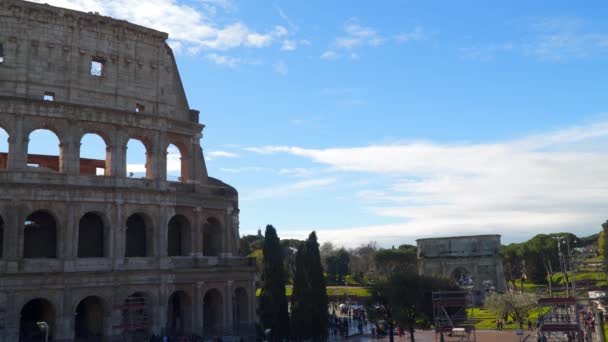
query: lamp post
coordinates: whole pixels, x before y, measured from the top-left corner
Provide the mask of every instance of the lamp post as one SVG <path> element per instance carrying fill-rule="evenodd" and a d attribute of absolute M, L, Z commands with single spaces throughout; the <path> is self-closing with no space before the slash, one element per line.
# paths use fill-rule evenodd
<path fill-rule="evenodd" d="M 47 342 L 48 342 L 48 333 L 49 327 L 47 323 L 48 322 L 40 321 L 35 323 L 37 324 L 37 325 L 40 330 L 44 331 L 45 337 L 44 341 Z"/>
<path fill-rule="evenodd" d="M 554 237 L 557 241 L 558 250 L 558 254 L 560 263 L 560 268 L 565 277 L 566 293 L 567 297 L 571 296 L 570 295 L 569 286 L 569 282 L 567 270 L 567 267 L 564 256 L 561 250 L 561 246 L 562 240 L 566 238 L 565 236 Z"/>

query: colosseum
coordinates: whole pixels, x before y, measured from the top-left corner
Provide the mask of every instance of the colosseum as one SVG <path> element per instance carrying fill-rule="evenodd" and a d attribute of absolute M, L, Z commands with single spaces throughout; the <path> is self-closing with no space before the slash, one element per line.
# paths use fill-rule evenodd
<path fill-rule="evenodd" d="M 40 341 L 48 331 L 49 341 L 148 341 L 152 335 L 251 336 L 255 319 L 255 262 L 238 256 L 239 226 L 238 194 L 233 187 L 208 176 L 200 142 L 204 125 L 199 124 L 199 112 L 189 107 L 171 48 L 167 44 L 168 34 L 112 18 L 18 0 L 0 0 L 0 126 L 8 136 L 8 149 L 0 154 L 0 341 Z M 39 130 L 51 131 L 59 142 L 57 155 L 27 153 L 33 133 Z M 139 177 L 127 171 L 127 144 L 134 139 L 145 146 L 145 173 Z M 84 158 L 81 143 L 85 135 L 97 135 L 105 145 L 105 159 Z M 168 148 L 171 144 L 180 151 L 180 178 L 168 179 L 167 164 Z"/>

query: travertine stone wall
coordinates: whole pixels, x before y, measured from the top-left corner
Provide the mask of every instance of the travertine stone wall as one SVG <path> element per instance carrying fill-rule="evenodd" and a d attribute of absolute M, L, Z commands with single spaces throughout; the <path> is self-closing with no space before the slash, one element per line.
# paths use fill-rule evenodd
<path fill-rule="evenodd" d="M 483 282 L 489 280 L 497 292 L 504 292 L 506 288 L 502 258 L 500 254 L 500 235 L 479 235 L 477 236 L 463 236 L 421 239 L 417 239 L 417 254 L 418 272 L 422 275 L 450 277 L 458 281 L 462 274 L 468 274 L 473 283 L 473 291 L 482 299 L 484 289 Z"/>
<path fill-rule="evenodd" d="M 248 335 L 255 320 L 255 263 L 248 259 L 238 257 L 238 193 L 231 186 L 208 176 L 200 143 L 203 128 L 197 111 L 189 108 L 172 51 L 166 43 L 167 34 L 111 18 L 17 0 L 0 0 L 0 52 L 0 126 L 9 134 L 7 163 L 0 170 L 0 233 L 2 244 L 0 256 L 0 342 L 17 341 L 23 330 L 23 309 L 33 300 L 41 299 L 52 308 L 51 334 L 54 341 L 73 341 L 76 337 L 80 304 L 89 296 L 102 304 L 103 340 L 121 337 L 126 327 L 122 312 L 126 298 L 136 293 L 144 295 L 148 306 L 148 333 L 162 333 L 176 323 L 170 317 L 180 310 L 179 326 L 191 333 L 210 336 L 229 335 Z M 28 215 L 39 211 L 50 215 L 56 226 L 56 258 L 23 257 Z M 58 171 L 28 166 L 28 145 L 30 133 L 40 128 L 51 130 L 59 139 Z M 100 134 L 106 145 L 105 175 L 80 174 L 80 142 L 86 133 Z M 103 223 L 102 234 L 103 255 L 90 258 L 78 258 L 79 235 L 84 231 L 80 221 L 86 214 L 93 214 Z M 148 250 L 144 257 L 125 257 L 127 221 L 134 213 L 144 218 Z M 126 173 L 126 147 L 129 139 L 138 139 L 146 145 L 146 178 L 129 178 Z M 181 177 L 179 182 L 168 181 L 166 171 L 168 144 L 177 145 L 181 155 Z M 184 227 L 179 236 L 182 253 L 178 256 L 168 256 L 169 222 L 178 215 Z M 104 63 L 101 76 L 91 75 L 92 61 Z M 214 256 L 209 256 L 204 249 L 206 238 L 213 238 Z M 44 93 L 54 93 L 54 101 L 43 101 Z M 179 310 L 174 311 L 173 298 L 179 293 Z M 211 292 L 215 299 L 204 301 Z"/>

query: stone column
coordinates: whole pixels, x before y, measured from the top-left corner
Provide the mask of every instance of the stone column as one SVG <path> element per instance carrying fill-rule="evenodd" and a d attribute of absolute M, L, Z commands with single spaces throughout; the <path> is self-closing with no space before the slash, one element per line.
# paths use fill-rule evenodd
<path fill-rule="evenodd" d="M 193 302 L 193 306 L 195 315 L 194 320 L 192 326 L 194 332 L 203 335 L 204 326 L 203 321 L 204 323 L 203 310 L 203 303 L 205 291 L 205 282 L 197 282 L 195 285 L 194 297 Z"/>
<path fill-rule="evenodd" d="M 27 148 L 29 141 L 29 137 L 25 135 L 23 124 L 23 116 L 19 114 L 16 118 L 14 130 L 9 138 L 8 167 L 9 170 L 21 170 L 26 168 L 27 160 Z"/>
<path fill-rule="evenodd" d="M 114 144 L 106 147 L 112 152 L 106 152 L 111 155 L 110 162 L 110 175 L 117 177 L 126 177 L 126 166 L 127 140 L 122 134 L 118 134 L 114 140 Z"/>
<path fill-rule="evenodd" d="M 62 132 L 60 136 L 61 141 L 59 146 L 60 150 L 60 160 L 59 162 L 60 166 L 59 171 L 66 174 L 77 175 L 80 173 L 80 143 L 78 133 L 74 128 L 72 122 L 69 122 L 66 128 L 66 132 Z"/>
<path fill-rule="evenodd" d="M 192 245 L 191 249 L 192 253 L 192 256 L 199 258 L 203 256 L 203 235 L 202 233 L 204 221 L 203 223 L 202 209 L 201 207 L 197 207 L 193 209 L 194 213 L 194 217 L 195 219 L 192 226 Z"/>
<path fill-rule="evenodd" d="M 55 320 L 55 328 L 54 339 L 58 341 L 71 341 L 73 337 L 73 329 L 72 325 L 74 321 L 75 316 L 71 306 L 71 289 L 66 287 L 57 298 L 58 300 L 56 301 L 59 307 L 55 308 L 56 317 Z"/>
<path fill-rule="evenodd" d="M 225 287 L 226 291 L 224 305 L 224 333 L 232 332 L 234 327 L 233 325 L 234 303 L 234 297 L 233 288 L 234 280 L 228 280 Z"/>

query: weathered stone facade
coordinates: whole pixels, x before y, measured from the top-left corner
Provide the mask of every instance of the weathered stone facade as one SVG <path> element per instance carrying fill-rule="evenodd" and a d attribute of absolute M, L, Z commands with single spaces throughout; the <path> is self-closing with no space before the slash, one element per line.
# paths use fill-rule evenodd
<path fill-rule="evenodd" d="M 9 135 L 9 152 L 0 156 L 0 341 L 15 341 L 37 335 L 36 320 L 49 322 L 52 341 L 101 341 L 166 332 L 178 334 L 230 335 L 250 333 L 255 316 L 255 268 L 250 259 L 238 257 L 238 195 L 235 189 L 218 180 L 208 177 L 200 143 L 202 128 L 198 112 L 189 108 L 172 52 L 166 42 L 167 34 L 111 18 L 17 0 L 0 0 L 0 125 Z M 60 154 L 55 157 L 28 155 L 29 134 L 36 129 L 47 129 L 57 134 Z M 130 138 L 140 140 L 146 147 L 146 177 L 140 179 L 128 177 L 126 167 L 126 146 Z M 80 141 L 86 133 L 99 134 L 106 144 L 106 160 L 80 159 Z M 176 145 L 181 153 L 181 177 L 178 182 L 167 181 L 167 146 Z M 95 168 L 103 168 L 102 176 L 95 176 Z"/>
<path fill-rule="evenodd" d="M 500 254 L 500 235 L 480 235 L 476 236 L 465 236 L 421 239 L 417 239 L 417 254 L 418 272 L 422 275 L 449 277 L 461 282 L 469 282 L 473 287 L 473 291 L 479 299 L 483 297 L 483 293 L 486 288 L 483 281 L 489 281 L 488 285 L 493 286 L 497 292 L 504 292 L 506 288 L 502 258 Z"/>

